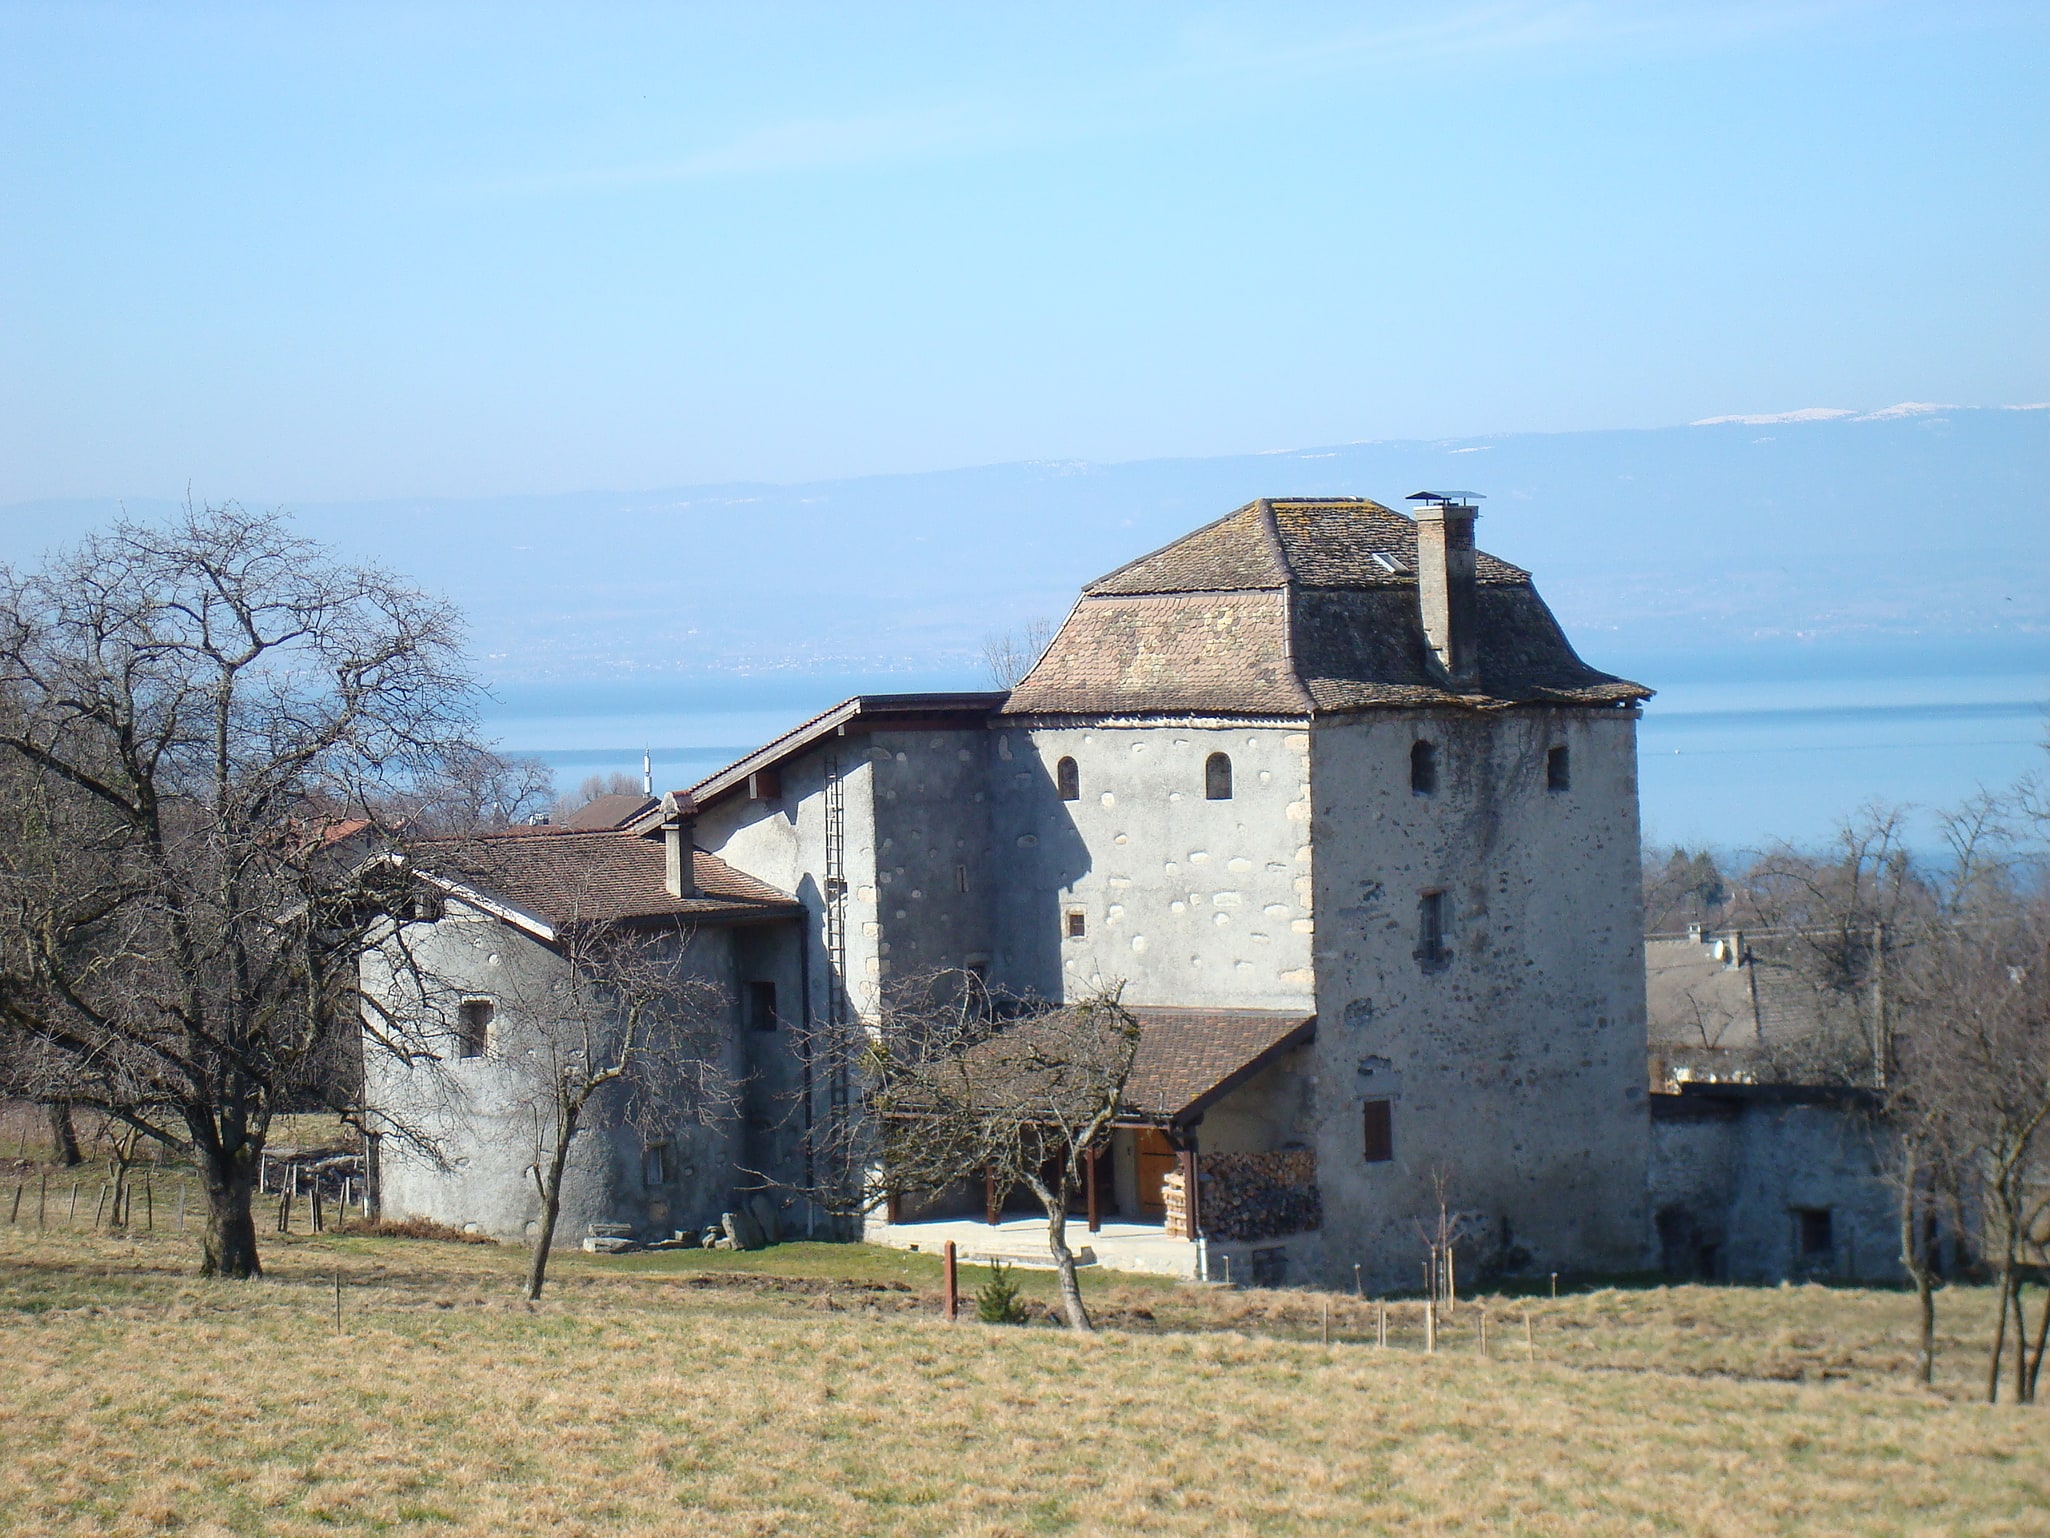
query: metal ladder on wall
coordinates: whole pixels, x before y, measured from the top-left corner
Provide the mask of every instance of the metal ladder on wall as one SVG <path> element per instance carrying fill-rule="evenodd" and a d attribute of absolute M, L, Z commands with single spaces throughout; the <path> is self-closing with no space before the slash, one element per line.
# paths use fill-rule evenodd
<path fill-rule="evenodd" d="M 848 1028 L 847 1003 L 852 981 L 847 977 L 845 803 L 844 782 L 837 754 L 827 753 L 824 762 L 825 851 L 824 888 L 824 925 L 828 967 L 827 990 L 827 1102 L 828 1145 L 836 1158 L 845 1157 L 847 1121 L 850 1090 L 847 1043 Z M 849 1172 L 839 1171 L 843 1181 Z"/>

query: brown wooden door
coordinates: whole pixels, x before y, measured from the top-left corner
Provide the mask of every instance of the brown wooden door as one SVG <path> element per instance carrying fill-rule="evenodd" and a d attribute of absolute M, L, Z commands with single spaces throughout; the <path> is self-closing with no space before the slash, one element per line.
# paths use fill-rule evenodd
<path fill-rule="evenodd" d="M 1141 1129 L 1135 1133 L 1136 1177 L 1139 1207 L 1142 1213 L 1165 1213 L 1165 1201 L 1162 1186 L 1167 1175 L 1175 1168 L 1179 1156 L 1163 1132 L 1152 1129 Z"/>

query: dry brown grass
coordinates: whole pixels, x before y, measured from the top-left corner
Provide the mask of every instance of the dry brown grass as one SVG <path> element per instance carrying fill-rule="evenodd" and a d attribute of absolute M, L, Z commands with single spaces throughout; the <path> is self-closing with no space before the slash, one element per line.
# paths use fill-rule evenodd
<path fill-rule="evenodd" d="M 1400 1328 L 1395 1347 L 1315 1343 L 1324 1300 L 1304 1294 L 1222 1294 L 1092 1277 L 1094 1303 L 1129 1326 L 1081 1341 L 1054 1329 L 994 1329 L 936 1321 L 926 1258 L 803 1245 L 762 1256 L 563 1257 L 549 1300 L 532 1309 L 515 1298 L 516 1250 L 349 1238 L 297 1238 L 270 1246 L 265 1282 L 199 1284 L 182 1245 L 0 1230 L 0 1526 L 13 1533 L 665 1533 L 711 1526 L 733 1533 L 1258 1533 L 1476 1530 L 1545 1533 L 2050 1533 L 2050 1412 L 1984 1407 L 1904 1383 L 1910 1300 L 1883 1293 L 1689 1288 L 1592 1294 L 1532 1304 L 1538 1361 L 1524 1361 L 1519 1302 L 1494 1303 L 1495 1354 L 1479 1356 L 1471 1306 L 1431 1358 Z M 1372 1330 L 1373 1307 L 1338 1299 L 1337 1333 Z M 1951 1298 L 1947 1313 L 1963 1325 L 1981 1300 Z M 335 1272 L 344 1276 L 344 1330 L 333 1323 Z"/>

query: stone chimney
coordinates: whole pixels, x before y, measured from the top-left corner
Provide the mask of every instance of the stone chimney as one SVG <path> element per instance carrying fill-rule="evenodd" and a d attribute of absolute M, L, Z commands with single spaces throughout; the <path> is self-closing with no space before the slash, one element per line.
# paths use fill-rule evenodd
<path fill-rule="evenodd" d="M 1408 499 L 1420 504 L 1415 515 L 1418 540 L 1417 576 L 1423 633 L 1437 665 L 1456 686 L 1477 683 L 1477 606 L 1474 525 L 1477 514 L 1475 494 L 1419 492 Z"/>
<path fill-rule="evenodd" d="M 673 898 L 697 896 L 692 859 L 696 805 L 688 793 L 670 792 L 662 798 L 660 810 L 662 814 L 661 830 L 665 855 L 665 888 Z"/>

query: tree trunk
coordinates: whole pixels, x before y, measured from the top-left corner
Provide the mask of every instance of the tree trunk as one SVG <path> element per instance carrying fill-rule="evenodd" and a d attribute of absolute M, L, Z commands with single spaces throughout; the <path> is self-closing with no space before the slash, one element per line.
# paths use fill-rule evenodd
<path fill-rule="evenodd" d="M 1047 1210 L 1049 1246 L 1056 1264 L 1064 1316 L 1070 1328 L 1079 1332 L 1093 1332 L 1093 1326 L 1081 1296 L 1074 1257 L 1065 1237 L 1069 1191 L 1064 1187 L 1058 1192 L 1039 1191 Z"/>
<path fill-rule="evenodd" d="M 254 1175 L 259 1155 L 251 1151 L 246 1159 L 203 1149 L 198 1151 L 201 1178 L 207 1201 L 206 1223 L 202 1239 L 201 1276 L 231 1279 L 253 1279 L 262 1275 L 252 1210 Z"/>
<path fill-rule="evenodd" d="M 572 1115 L 566 1119 L 544 1175 L 537 1167 L 535 1176 L 541 1199 L 541 1212 L 530 1259 L 524 1294 L 529 1302 L 538 1301 L 543 1289 L 554 1234 L 559 1216 L 562 1181 L 571 1141 L 576 1131 L 576 1118 Z"/>
<path fill-rule="evenodd" d="M 84 1163 L 77 1139 L 70 1103 L 58 1100 L 46 1106 L 52 1141 L 59 1164 L 68 1169 Z"/>
<path fill-rule="evenodd" d="M 2026 1385 L 2028 1402 L 2034 1402 L 2037 1394 L 2040 1371 L 2045 1353 L 2046 1344 L 2050 1344 L 2050 1288 L 2046 1288 L 2034 1345 L 2029 1354 L 2029 1364 Z"/>
<path fill-rule="evenodd" d="M 1997 1321 L 1989 1358 L 1987 1400 L 1990 1405 L 1998 1402 L 2001 1369 L 2003 1364 L 2013 1275 L 2011 1263 L 2003 1263 L 1997 1275 Z"/>
<path fill-rule="evenodd" d="M 2018 1268 L 2013 1271 L 2010 1286 L 2010 1298 L 2014 1319 L 2016 1357 L 2014 1379 L 2016 1404 L 2028 1403 L 2028 1346 L 2027 1327 L 2022 1296 L 2024 1280 Z"/>
<path fill-rule="evenodd" d="M 1933 1385 L 1935 1296 L 1935 1277 L 1923 1222 L 1916 1166 L 1911 1152 L 1904 1165 L 1900 1209 L 1902 1260 L 1916 1287 L 1919 1321 L 1918 1380 L 1925 1385 Z"/>

